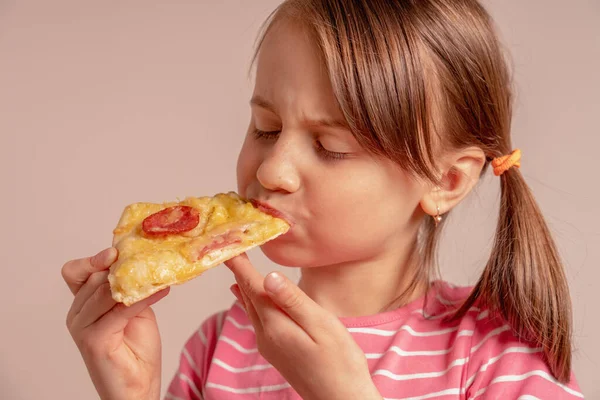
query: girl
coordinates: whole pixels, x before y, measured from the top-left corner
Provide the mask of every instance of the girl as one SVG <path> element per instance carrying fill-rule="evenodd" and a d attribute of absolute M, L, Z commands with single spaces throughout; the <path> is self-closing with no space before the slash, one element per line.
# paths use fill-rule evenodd
<path fill-rule="evenodd" d="M 238 283 L 231 287 L 238 300 L 228 311 L 212 315 L 190 338 L 183 350 L 179 369 L 169 386 L 166 399 L 288 399 L 575 398 L 583 398 L 571 373 L 571 320 L 568 288 L 556 248 L 533 197 L 519 170 L 521 151 L 510 148 L 511 98 L 509 74 L 489 16 L 476 0 L 286 0 L 269 18 L 257 49 L 255 89 L 251 101 L 252 116 L 238 162 L 238 192 L 262 202 L 284 213 L 294 226 L 289 233 L 261 247 L 265 254 L 276 263 L 302 269 L 298 286 L 275 272 L 263 278 L 243 255 L 227 263 Z M 128 308 L 111 300 L 106 271 L 118 256 L 112 247 L 88 259 L 72 261 L 63 266 L 63 276 L 75 296 L 66 322 L 102 399 L 156 399 L 160 396 L 161 354 L 157 323 L 149 306 L 168 294 L 166 290 Z M 501 207 L 493 251 L 475 288 L 460 288 L 433 278 L 436 243 L 447 214 L 468 195 L 490 163 L 501 184 Z"/>

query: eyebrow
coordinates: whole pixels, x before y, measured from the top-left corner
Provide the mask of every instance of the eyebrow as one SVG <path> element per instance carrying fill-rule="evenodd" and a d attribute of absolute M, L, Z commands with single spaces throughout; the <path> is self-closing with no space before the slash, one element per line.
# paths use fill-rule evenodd
<path fill-rule="evenodd" d="M 337 119 L 329 118 L 319 118 L 317 119 L 303 119 L 303 124 L 310 127 L 318 127 L 339 128 L 348 130 L 349 127 L 346 121 Z M 260 96 L 253 96 L 250 102 L 251 105 L 257 106 L 265 109 L 277 115 L 277 110 L 273 104 L 264 98 Z"/>

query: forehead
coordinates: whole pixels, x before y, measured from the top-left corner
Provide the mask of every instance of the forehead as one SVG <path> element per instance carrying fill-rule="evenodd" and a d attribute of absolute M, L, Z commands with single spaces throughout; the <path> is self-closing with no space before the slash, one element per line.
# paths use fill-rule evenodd
<path fill-rule="evenodd" d="M 258 54 L 255 89 L 255 94 L 267 99 L 279 107 L 309 107 L 333 113 L 338 111 L 337 103 L 333 91 L 327 68 L 324 62 L 315 37 L 310 31 L 299 23 L 287 19 L 283 19 L 275 22 L 266 35 Z"/>

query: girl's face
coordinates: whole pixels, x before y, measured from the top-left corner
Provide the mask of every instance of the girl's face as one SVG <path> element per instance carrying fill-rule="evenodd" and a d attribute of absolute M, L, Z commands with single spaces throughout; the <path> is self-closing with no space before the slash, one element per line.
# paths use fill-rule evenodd
<path fill-rule="evenodd" d="M 289 23 L 280 23 L 271 30 L 263 43 L 258 60 L 256 81 L 251 106 L 252 112 L 248 132 L 239 156 L 237 168 L 238 190 L 242 196 L 265 203 L 285 214 L 293 223 L 292 229 L 286 234 L 262 246 L 264 254 L 276 263 L 287 266 L 310 267 L 373 260 L 387 253 L 397 251 L 398 240 L 414 237 L 422 214 L 419 203 L 426 190 L 425 185 L 416 181 L 389 160 L 374 157 L 361 148 L 345 125 L 343 116 L 336 101 L 326 69 L 320 58 L 318 50 L 310 35 L 301 28 Z"/>

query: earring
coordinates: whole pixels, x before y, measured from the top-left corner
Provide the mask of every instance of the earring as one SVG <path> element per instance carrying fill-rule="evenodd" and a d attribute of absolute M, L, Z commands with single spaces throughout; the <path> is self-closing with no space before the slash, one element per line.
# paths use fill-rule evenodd
<path fill-rule="evenodd" d="M 433 217 L 436 228 L 442 220 L 442 216 L 440 215 L 439 206 L 437 206 L 437 215 Z"/>

